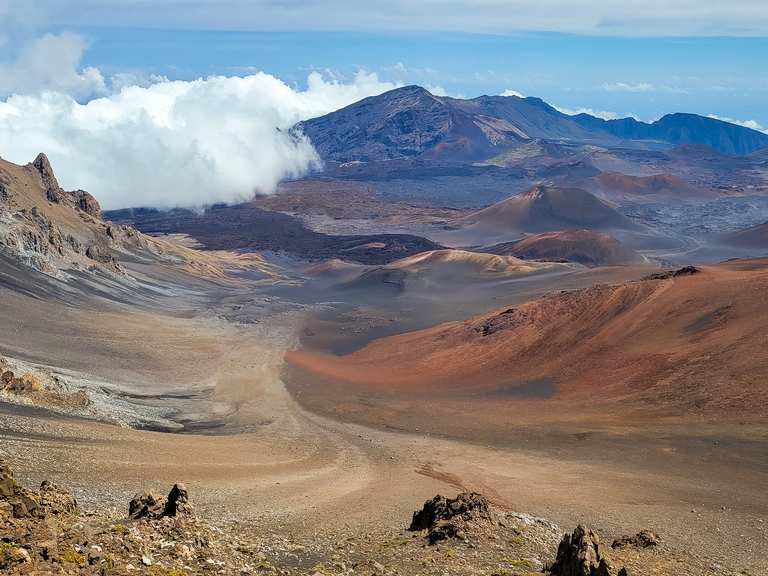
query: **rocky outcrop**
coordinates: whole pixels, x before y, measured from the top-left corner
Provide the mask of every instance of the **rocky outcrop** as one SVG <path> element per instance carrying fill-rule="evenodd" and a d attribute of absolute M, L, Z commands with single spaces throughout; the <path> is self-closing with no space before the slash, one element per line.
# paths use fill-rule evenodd
<path fill-rule="evenodd" d="M 32 165 L 39 175 L 42 186 L 47 200 L 53 203 L 65 203 L 93 217 L 97 218 L 101 218 L 101 208 L 97 200 L 88 192 L 81 190 L 69 192 L 63 190 L 60 186 L 49 160 L 45 154 L 42 153 L 37 156 Z"/>
<path fill-rule="evenodd" d="M 77 511 L 78 505 L 76 499 L 69 491 L 58 485 L 45 479 L 41 484 L 39 492 L 39 501 L 42 508 L 46 513 L 56 515 L 69 514 L 73 514 Z"/>
<path fill-rule="evenodd" d="M 75 199 L 76 207 L 78 208 L 83 212 L 95 218 L 101 218 L 102 212 L 100 205 L 94 196 L 87 192 L 82 190 L 78 190 L 71 193 Z"/>
<path fill-rule="evenodd" d="M 549 576 L 629 576 L 627 571 L 624 567 L 617 572 L 613 570 L 608 560 L 603 556 L 599 539 L 597 534 L 581 525 L 578 525 L 572 534 L 565 534 L 558 548 L 555 561 L 548 571 Z"/>
<path fill-rule="evenodd" d="M 165 517 L 175 517 L 178 515 L 184 515 L 191 516 L 194 512 L 193 508 L 189 501 L 189 497 L 188 492 L 184 484 L 176 483 L 172 488 L 167 497 L 160 496 L 150 491 L 135 495 L 129 504 L 129 517 L 136 520 L 143 519 L 157 519 Z"/>
<path fill-rule="evenodd" d="M 10 467 L 7 463 L 0 461 L 0 522 L 5 518 L 21 519 L 26 518 L 36 518 L 41 519 L 50 515 L 71 514 L 77 512 L 77 502 L 72 494 L 53 483 L 45 481 L 41 484 L 40 490 L 37 494 L 17 483 Z"/>
<path fill-rule="evenodd" d="M 465 538 L 468 529 L 472 529 L 472 525 L 483 524 L 490 527 L 497 523 L 487 498 L 478 493 L 459 493 L 456 498 L 450 499 L 438 495 L 425 502 L 421 510 L 414 512 L 409 531 L 419 531 L 426 530 L 428 539 L 431 544 L 451 538 Z"/>
<path fill-rule="evenodd" d="M 49 372 L 38 370 L 28 364 L 16 360 L 12 361 L 0 355 L 0 397 L 3 401 L 24 404 L 31 404 L 49 409 L 66 412 L 73 412 L 83 415 L 92 409 L 93 404 L 85 389 L 71 390 L 65 381 Z"/>
<path fill-rule="evenodd" d="M 134 496 L 129 503 L 129 516 L 131 519 L 154 518 L 158 518 L 162 516 L 165 508 L 165 498 L 150 491 L 145 491 Z"/>
<path fill-rule="evenodd" d="M 62 189 L 45 154 L 39 154 L 33 162 L 22 168 L 0 160 L 0 248 L 25 265 L 47 274 L 64 280 L 68 278 L 66 270 L 90 270 L 95 267 L 123 274 L 112 253 L 123 248 L 123 244 L 107 233 L 109 224 L 103 221 L 101 208 L 97 200 L 86 191 L 78 190 L 70 192 Z"/>
<path fill-rule="evenodd" d="M 689 265 L 675 270 L 670 270 L 652 274 L 642 278 L 645 280 L 663 280 L 694 275 L 699 273 L 700 269 L 694 266 Z"/>
<path fill-rule="evenodd" d="M 48 158 L 44 153 L 39 153 L 31 165 L 38 171 L 44 190 L 49 191 L 60 191 L 61 189 L 52 167 Z"/>
<path fill-rule="evenodd" d="M 622 548 L 630 546 L 638 548 L 648 548 L 655 547 L 661 544 L 661 538 L 655 533 L 649 530 L 643 530 L 632 536 L 626 535 L 614 540 L 611 546 L 613 549 Z"/>

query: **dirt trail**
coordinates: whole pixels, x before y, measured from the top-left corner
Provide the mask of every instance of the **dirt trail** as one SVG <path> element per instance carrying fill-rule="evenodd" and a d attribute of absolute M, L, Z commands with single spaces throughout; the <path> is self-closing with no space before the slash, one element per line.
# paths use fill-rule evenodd
<path fill-rule="evenodd" d="M 100 505 L 124 506 L 133 493 L 144 488 L 164 489 L 178 479 L 186 482 L 203 514 L 217 520 L 246 520 L 253 529 L 285 530 L 287 534 L 342 533 L 357 529 L 401 526 L 422 500 L 436 493 L 453 494 L 461 488 L 485 492 L 499 505 L 546 516 L 567 527 L 581 520 L 616 535 L 647 527 L 664 534 L 672 545 L 699 552 L 716 562 L 759 573 L 767 567 L 764 551 L 768 541 L 760 509 L 720 509 L 727 496 L 715 480 L 696 484 L 676 473 L 646 472 L 596 460 L 560 458 L 536 449 L 483 447 L 459 441 L 371 429 L 330 420 L 304 411 L 287 392 L 279 377 L 283 350 L 291 335 L 285 332 L 266 340 L 263 334 L 244 335 L 240 345 L 230 352 L 226 368 L 219 374 L 215 396 L 221 401 L 237 401 L 238 411 L 230 416 L 231 434 L 173 434 L 117 428 L 113 426 L 4 407 L 0 411 L 1 454 L 15 462 L 21 477 L 36 482 L 48 477 L 74 487 L 80 500 Z"/>
<path fill-rule="evenodd" d="M 0 455 L 11 460 L 22 481 L 37 483 L 46 477 L 73 488 L 79 500 L 90 505 L 124 507 L 135 492 L 149 488 L 164 491 L 174 482 L 185 481 L 201 514 L 215 521 L 241 521 L 252 530 L 273 530 L 306 537 L 323 531 L 332 535 L 403 526 L 423 500 L 437 493 L 451 495 L 462 489 L 481 491 L 503 506 L 548 517 L 567 528 L 584 521 L 612 537 L 650 527 L 670 543 L 737 570 L 768 571 L 768 527 L 763 523 L 768 507 L 763 490 L 768 474 L 751 468 L 756 452 L 744 454 L 746 472 L 734 483 L 732 475 L 712 476 L 706 473 L 718 467 L 706 453 L 689 452 L 665 435 L 637 437 L 605 434 L 579 436 L 581 428 L 554 434 L 555 444 L 538 437 L 548 431 L 512 437 L 492 446 L 424 435 L 369 428 L 325 418 L 303 409 L 288 392 L 281 378 L 284 352 L 294 345 L 300 312 L 290 311 L 263 317 L 256 324 L 233 324 L 214 317 L 137 322 L 102 316 L 101 332 L 120 326 L 121 367 L 129 367 L 128 358 L 157 359 L 164 375 L 185 374 L 184 380 L 163 379 L 166 391 L 176 391 L 200 373 L 216 384 L 207 397 L 178 400 L 192 418 L 218 407 L 208 429 L 179 434 L 135 430 L 48 414 L 38 410 L 0 404 Z M 73 351 L 82 342 L 82 362 L 92 357 L 93 336 L 68 342 Z M 111 356 L 110 341 L 99 340 L 99 357 Z M 389 425 L 395 429 L 407 414 L 394 413 Z M 60 321 L 52 314 L 45 317 L 40 330 Z M 85 331 L 89 313 L 84 313 L 77 330 Z M 144 364 L 141 371 L 150 375 L 154 364 Z M 184 354 L 171 361 L 182 341 Z M 63 320 L 76 320 L 74 311 Z M 140 339 L 137 350 L 129 346 Z"/>

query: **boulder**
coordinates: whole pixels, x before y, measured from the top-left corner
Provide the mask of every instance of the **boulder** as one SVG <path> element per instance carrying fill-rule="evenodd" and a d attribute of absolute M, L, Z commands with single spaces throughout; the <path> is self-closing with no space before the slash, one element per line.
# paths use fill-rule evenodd
<path fill-rule="evenodd" d="M 35 493 L 23 487 L 15 481 L 12 470 L 7 463 L 0 461 L 0 500 L 5 504 L 2 508 L 11 514 L 15 518 L 22 518 L 40 515 L 39 498 Z"/>
<path fill-rule="evenodd" d="M 465 538 L 467 529 L 473 524 L 484 523 L 488 525 L 496 525 L 496 521 L 487 499 L 478 493 L 459 493 L 456 498 L 450 499 L 438 495 L 425 502 L 421 510 L 414 512 L 409 530 L 414 531 L 428 530 L 427 536 L 430 543 L 452 538 Z"/>
<path fill-rule="evenodd" d="M 176 483 L 172 488 L 167 497 L 159 496 L 152 492 L 144 492 L 135 496 L 129 504 L 129 517 L 133 519 L 139 519 L 143 518 L 152 519 L 158 519 L 164 517 L 175 517 L 181 515 L 193 515 L 193 508 L 189 501 L 189 497 L 188 492 L 184 484 Z"/>
<path fill-rule="evenodd" d="M 15 376 L 14 372 L 10 370 L 4 370 L 0 376 L 0 385 L 4 387 L 10 384 L 14 380 Z"/>
<path fill-rule="evenodd" d="M 165 498 L 152 492 L 145 492 L 135 495 L 129 504 L 129 517 L 133 519 L 150 518 L 158 518 L 163 515 L 165 508 Z"/>
<path fill-rule="evenodd" d="M 459 493 L 454 499 L 448 499 L 439 495 L 425 502 L 421 510 L 414 513 L 409 530 L 416 531 L 433 528 L 440 520 L 450 520 L 456 517 L 461 517 L 466 520 L 475 519 L 480 517 L 491 520 L 492 516 L 488 499 L 478 493 Z"/>
<path fill-rule="evenodd" d="M 41 485 L 39 493 L 39 503 L 44 512 L 56 515 L 69 514 L 76 512 L 78 505 L 76 499 L 70 492 L 56 484 L 44 479 Z"/>
<path fill-rule="evenodd" d="M 173 517 L 179 514 L 192 514 L 193 510 L 192 506 L 189 502 L 188 492 L 184 484 L 176 483 L 172 488 L 167 498 L 164 510 L 163 515 Z"/>
<path fill-rule="evenodd" d="M 572 534 L 565 534 L 559 545 L 555 561 L 549 570 L 550 576 L 615 576 L 607 559 L 601 555 L 599 537 L 592 530 L 588 530 L 579 524 Z"/>

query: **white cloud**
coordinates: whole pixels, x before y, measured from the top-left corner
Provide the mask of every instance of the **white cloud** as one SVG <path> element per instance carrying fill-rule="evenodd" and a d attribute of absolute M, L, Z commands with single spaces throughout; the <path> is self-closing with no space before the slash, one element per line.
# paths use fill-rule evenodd
<path fill-rule="evenodd" d="M 710 118 L 727 122 L 758 131 L 768 134 L 768 127 L 765 127 L 755 120 L 740 120 L 729 117 L 720 116 L 713 114 L 709 114 L 708 117 Z"/>
<path fill-rule="evenodd" d="M 80 62 L 87 45 L 83 38 L 77 35 L 65 33 L 60 35 L 49 34 L 25 43 L 15 61 L 0 64 L 0 95 L 8 95 L 14 93 L 29 93 L 44 90 L 54 90 L 66 92 L 78 98 L 86 98 L 107 93 L 106 83 L 100 71 L 94 67 L 79 68 Z"/>
<path fill-rule="evenodd" d="M 613 92 L 645 93 L 650 92 L 658 92 L 672 94 L 688 94 L 687 90 L 675 86 L 663 85 L 656 85 L 644 82 L 631 83 L 625 82 L 614 82 L 612 83 L 604 83 L 601 88 L 606 91 Z"/>
<path fill-rule="evenodd" d="M 650 92 L 656 90 L 653 84 L 641 82 L 639 83 L 613 82 L 615 83 L 606 83 L 602 85 L 602 88 L 607 91 L 614 92 Z"/>
<path fill-rule="evenodd" d="M 595 109 L 582 107 L 573 109 L 555 106 L 557 110 L 564 114 L 569 115 L 587 114 L 599 118 L 606 120 L 616 119 L 620 116 L 613 112 L 608 111 L 596 110 Z"/>
<path fill-rule="evenodd" d="M 282 178 L 301 175 L 319 164 L 315 150 L 305 138 L 293 138 L 287 131 L 296 121 L 322 115 L 365 97 L 396 87 L 380 81 L 375 74 L 359 73 L 348 83 L 328 80 L 318 73 L 309 74 L 307 90 L 296 90 L 269 74 L 259 73 L 244 77 L 214 77 L 192 81 L 159 81 L 146 86 L 129 86 L 116 93 L 81 104 L 59 89 L 0 99 L 0 155 L 9 160 L 25 164 L 41 151 L 48 153 L 63 187 L 87 189 L 107 208 L 147 205 L 160 207 L 189 206 L 236 201 L 249 197 L 255 190 L 270 193 Z"/>
<path fill-rule="evenodd" d="M 525 96 L 521 93 L 515 90 L 510 89 L 506 89 L 499 95 L 501 96 L 508 97 L 512 96 L 520 98 L 524 98 Z"/>

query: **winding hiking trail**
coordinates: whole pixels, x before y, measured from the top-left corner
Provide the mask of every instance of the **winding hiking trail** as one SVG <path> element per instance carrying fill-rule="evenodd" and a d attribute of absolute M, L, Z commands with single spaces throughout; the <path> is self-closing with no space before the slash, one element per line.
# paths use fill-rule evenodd
<path fill-rule="evenodd" d="M 185 482 L 200 513 L 211 521 L 245 523 L 251 530 L 279 531 L 302 538 L 324 533 L 334 538 L 362 532 L 402 528 L 425 499 L 437 493 L 452 495 L 461 490 L 480 491 L 500 506 L 549 518 L 568 529 L 580 521 L 614 534 L 633 533 L 647 527 L 663 535 L 670 544 L 714 562 L 760 573 L 768 568 L 768 535 L 763 521 L 768 514 L 763 488 L 768 478 L 764 442 L 718 436 L 716 430 L 695 435 L 680 430 L 563 428 L 542 430 L 523 428 L 493 446 L 399 430 L 395 415 L 389 429 L 374 429 L 322 417 L 303 408 L 290 394 L 281 378 L 285 352 L 295 346 L 301 311 L 279 312 L 251 324 L 214 320 L 209 310 L 187 320 L 118 322 L 124 331 L 116 346 L 139 340 L 147 358 L 162 360 L 163 374 L 189 373 L 192 360 L 211 367 L 213 386 L 190 397 L 177 396 L 179 383 L 170 378 L 147 396 L 177 407 L 203 423 L 184 433 L 138 430 L 44 412 L 39 409 L 0 404 L 0 455 L 12 462 L 20 478 L 35 485 L 46 477 L 72 488 L 82 504 L 123 509 L 135 493 L 149 488 L 164 492 L 173 482 Z M 177 340 L 168 337 L 169 327 L 189 339 L 176 367 L 168 358 L 179 351 Z M 90 340 L 84 337 L 82 346 L 90 352 Z M 209 410 L 215 415 L 208 421 L 201 415 Z M 195 355 L 196 341 L 206 345 Z M 723 448 L 713 452 L 712 441 Z M 151 373 L 151 363 L 141 368 Z"/>

